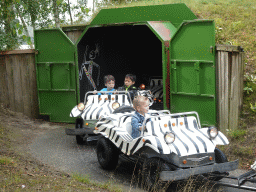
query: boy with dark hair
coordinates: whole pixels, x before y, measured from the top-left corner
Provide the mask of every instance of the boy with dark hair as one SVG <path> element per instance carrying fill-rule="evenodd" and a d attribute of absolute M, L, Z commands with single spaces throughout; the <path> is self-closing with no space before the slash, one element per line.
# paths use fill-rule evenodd
<path fill-rule="evenodd" d="M 136 86 L 134 86 L 136 79 L 136 75 L 131 74 L 127 74 L 125 77 L 124 84 L 125 85 L 117 89 L 120 91 L 122 90 L 129 91 L 130 93 L 131 99 L 133 100 L 134 97 L 137 91 L 137 90 Z"/>
<path fill-rule="evenodd" d="M 114 87 L 115 85 L 115 78 L 111 75 L 108 75 L 104 76 L 104 81 L 106 88 L 104 88 L 101 90 L 99 91 L 115 91 Z M 96 90 L 92 93 L 96 94 L 97 92 Z M 101 93 L 98 93 L 98 95 L 101 95 Z M 110 95 L 113 93 L 107 93 Z"/>

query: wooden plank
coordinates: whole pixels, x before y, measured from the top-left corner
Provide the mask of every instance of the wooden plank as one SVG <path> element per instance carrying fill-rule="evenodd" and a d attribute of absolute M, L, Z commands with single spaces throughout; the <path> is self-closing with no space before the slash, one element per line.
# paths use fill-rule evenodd
<path fill-rule="evenodd" d="M 35 49 L 27 49 L 23 50 L 18 50 L 4 51 L 0 52 L 0 55 L 13 55 L 14 54 L 15 55 L 20 54 L 24 54 L 35 53 Z"/>
<path fill-rule="evenodd" d="M 245 56 L 244 52 L 240 52 L 239 55 L 239 64 L 240 74 L 239 72 L 240 78 L 240 92 L 239 101 L 240 99 L 239 105 L 239 109 L 241 113 L 243 106 L 243 92 L 244 84 L 243 80 L 244 76 L 244 54 Z"/>
<path fill-rule="evenodd" d="M 38 118 L 39 114 L 39 109 L 38 98 L 37 89 L 36 72 L 35 55 L 31 54 L 30 55 L 28 58 L 28 65 L 29 77 L 30 81 L 29 82 L 30 92 L 31 98 L 30 96 L 31 108 L 31 117 L 36 118 Z"/>
<path fill-rule="evenodd" d="M 229 67 L 228 52 L 223 52 L 224 58 L 224 64 L 223 62 L 224 66 L 224 130 L 228 129 L 229 117 L 229 86 L 230 82 L 229 75 Z"/>
<path fill-rule="evenodd" d="M 14 91 L 13 73 L 13 65 L 12 67 L 13 60 L 12 62 L 13 58 L 9 56 L 11 55 L 7 55 L 6 57 L 5 55 L 5 60 L 7 76 L 8 93 L 9 97 L 10 105 L 10 109 L 14 111 L 15 111 L 16 107 L 15 107 L 16 105 Z"/>
<path fill-rule="evenodd" d="M 62 27 L 62 29 L 65 33 L 69 31 L 84 31 L 84 29 L 89 25 L 82 24 L 84 25 L 80 25 L 66 26 Z"/>
<path fill-rule="evenodd" d="M 219 96 L 220 100 L 219 98 L 220 103 L 219 101 L 220 110 L 219 114 L 220 124 L 220 130 L 223 130 L 224 128 L 224 118 L 223 120 L 224 114 L 224 88 L 223 90 L 224 86 L 223 84 L 224 82 L 224 73 L 223 56 L 224 56 L 222 52 L 220 50 L 219 52 L 219 60 L 218 58 L 219 62 L 218 61 L 219 69 Z"/>
<path fill-rule="evenodd" d="M 217 46 L 216 44 L 216 50 L 219 51 L 234 52 L 240 52 L 241 51 L 241 47 L 240 46 L 228 45 L 222 45 L 218 44 Z"/>
<path fill-rule="evenodd" d="M 231 94 L 230 99 L 230 103 L 229 120 L 229 129 L 233 130 L 237 128 L 238 122 L 238 105 L 239 99 L 238 95 L 239 83 L 238 66 L 238 53 L 233 52 L 232 55 L 232 60 L 231 64 L 232 68 L 231 75 L 231 83 L 230 90 Z"/>
<path fill-rule="evenodd" d="M 220 89 L 220 81 L 219 76 L 220 78 L 219 70 L 220 72 L 219 67 L 219 56 L 220 52 L 218 51 L 216 51 L 215 61 L 216 77 L 216 107 L 217 105 L 216 109 L 216 113 L 217 127 L 220 128 L 220 93 L 219 95 L 220 91 L 219 93 Z"/>
<path fill-rule="evenodd" d="M 65 33 L 73 43 L 74 43 L 72 35 L 73 33 L 69 31 L 65 32 Z"/>
<path fill-rule="evenodd" d="M 0 56 L 0 102 L 4 104 L 4 106 L 9 106 L 10 104 L 8 93 L 7 76 L 5 61 L 5 57 L 4 56 Z"/>
<path fill-rule="evenodd" d="M 13 58 L 12 61 L 14 61 L 10 64 L 13 66 L 13 73 L 14 91 L 14 95 L 16 106 L 15 104 L 15 109 L 14 111 L 20 112 L 24 112 L 23 105 L 22 91 L 21 86 L 22 86 L 21 82 L 20 65 L 19 57 L 16 55 L 11 55 L 9 56 Z"/>
<path fill-rule="evenodd" d="M 29 79 L 28 66 L 28 54 L 24 54 L 19 56 L 20 64 L 21 78 L 22 86 L 21 91 L 22 89 L 23 103 L 23 112 L 26 116 L 31 117 L 31 111 L 30 92 L 29 81 L 32 81 Z"/>
<path fill-rule="evenodd" d="M 78 39 L 79 39 L 82 34 L 83 31 L 81 29 L 80 31 L 76 31 L 74 34 L 74 43 L 76 43 Z"/>
<path fill-rule="evenodd" d="M 225 52 L 221 51 L 220 54 L 220 60 L 219 64 L 220 76 L 219 81 L 220 79 L 220 88 L 219 86 L 220 92 L 220 117 L 220 130 L 226 130 L 228 127 L 228 122 L 229 104 L 229 78 L 228 73 L 229 75 L 228 56 L 228 52 Z"/>
<path fill-rule="evenodd" d="M 75 44 L 78 39 L 81 35 L 83 31 L 65 31 L 66 34 L 73 43 Z"/>

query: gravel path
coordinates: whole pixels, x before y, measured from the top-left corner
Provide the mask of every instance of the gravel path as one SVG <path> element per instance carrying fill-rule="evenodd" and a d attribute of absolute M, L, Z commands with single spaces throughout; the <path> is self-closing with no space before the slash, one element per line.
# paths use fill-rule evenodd
<path fill-rule="evenodd" d="M 60 128 L 52 129 L 37 137 L 33 141 L 29 146 L 32 155 L 39 160 L 44 163 L 55 167 L 56 168 L 69 174 L 76 173 L 83 175 L 89 175 L 90 179 L 99 182 L 111 182 L 121 184 L 121 188 L 125 191 L 139 191 L 139 189 L 134 186 L 131 186 L 131 182 L 133 175 L 132 167 L 133 168 L 131 163 L 120 160 L 118 168 L 114 171 L 107 171 L 102 169 L 99 164 L 97 160 L 95 145 L 77 145 L 74 136 L 69 136 L 65 134 L 65 127 Z"/>

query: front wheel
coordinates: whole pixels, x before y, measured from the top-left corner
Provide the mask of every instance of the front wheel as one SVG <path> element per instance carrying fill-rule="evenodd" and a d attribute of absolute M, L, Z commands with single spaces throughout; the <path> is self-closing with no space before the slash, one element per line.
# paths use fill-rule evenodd
<path fill-rule="evenodd" d="M 228 160 L 226 156 L 220 149 L 216 148 L 215 149 L 215 159 L 216 163 L 223 163 L 228 162 Z M 215 177 L 210 177 L 209 179 L 214 181 L 218 181 L 222 179 L 224 177 L 222 176 L 213 176 Z M 223 174 L 219 172 L 218 172 L 214 172 L 214 174 Z"/>
<path fill-rule="evenodd" d="M 81 135 L 76 135 L 76 140 L 77 144 L 81 145 L 86 143 L 83 139 L 84 135 L 80 136 Z M 77 120 L 76 118 L 76 129 L 79 129 L 83 127 L 83 119 L 78 118 Z"/>
<path fill-rule="evenodd" d="M 113 143 L 104 137 L 102 137 L 98 140 L 97 144 L 97 148 L 96 149 L 98 161 L 101 166 L 103 169 L 110 170 L 115 169 L 118 163 L 119 155 L 118 149 L 116 147 Z"/>
<path fill-rule="evenodd" d="M 161 159 L 155 158 L 151 158 L 144 161 L 143 165 L 142 174 L 142 181 L 145 189 L 147 189 L 150 191 L 155 191 L 161 184 L 160 179 L 159 181 L 160 175 L 161 170 L 162 172 L 163 167 L 163 163 Z"/>

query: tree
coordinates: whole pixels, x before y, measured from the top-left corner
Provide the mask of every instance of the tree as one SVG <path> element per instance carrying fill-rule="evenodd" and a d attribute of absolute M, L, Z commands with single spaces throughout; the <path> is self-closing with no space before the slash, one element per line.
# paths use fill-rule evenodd
<path fill-rule="evenodd" d="M 21 44 L 25 42 L 32 46 L 33 43 L 29 33 L 29 27 L 31 26 L 34 30 L 36 29 L 60 27 L 62 25 L 85 24 L 87 19 L 89 15 L 89 10 L 86 5 L 86 0 L 77 0 L 78 4 L 74 4 L 69 0 L 0 0 L 0 50 L 10 50 L 16 48 Z M 94 6 L 93 11 L 102 6 L 106 5 L 108 3 L 98 3 L 98 0 L 94 0 Z M 107 2 L 115 2 L 124 3 L 126 0 L 104 0 Z"/>
<path fill-rule="evenodd" d="M 15 18 L 15 13 L 13 3 L 14 0 L 2 0 L 0 3 L 0 32 L 1 30 L 0 37 L 1 41 L 0 42 L 0 49 L 3 50 L 9 50 L 17 47 L 18 45 L 18 36 L 16 30 L 17 27 L 19 22 Z"/>

